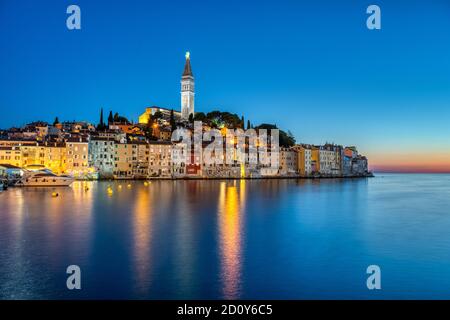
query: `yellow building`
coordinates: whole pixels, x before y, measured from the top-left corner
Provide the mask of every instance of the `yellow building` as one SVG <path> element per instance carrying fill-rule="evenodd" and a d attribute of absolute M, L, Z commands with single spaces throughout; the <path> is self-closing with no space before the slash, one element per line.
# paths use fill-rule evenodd
<path fill-rule="evenodd" d="M 132 151 L 132 155 L 135 154 L 135 159 L 133 162 L 133 167 L 132 169 L 134 178 L 148 178 L 149 161 L 150 151 L 150 145 L 146 142 L 139 142 L 137 141 L 132 143 L 133 144 Z"/>
<path fill-rule="evenodd" d="M 317 147 L 313 146 L 311 150 L 311 170 L 313 174 L 315 173 L 319 173 L 320 171 L 320 149 Z"/>
<path fill-rule="evenodd" d="M 76 178 L 86 178 L 90 174 L 91 170 L 88 164 L 88 141 L 84 138 L 79 137 L 75 138 L 69 138 L 66 142 L 66 173 L 75 177 Z"/>
<path fill-rule="evenodd" d="M 139 120 L 139 124 L 148 124 L 149 118 L 149 116 L 155 115 L 154 114 L 159 111 L 162 114 L 164 118 L 169 119 L 172 111 L 171 109 L 157 107 L 153 106 L 154 107 L 148 107 L 144 110 L 146 111 L 140 115 L 138 119 Z M 181 115 L 181 113 L 177 111 L 173 111 L 175 119 L 180 119 Z"/>
<path fill-rule="evenodd" d="M 297 151 L 298 155 L 297 160 L 298 167 L 298 171 L 301 176 L 310 176 L 312 172 L 312 150 L 310 145 L 297 145 L 292 148 Z"/>
<path fill-rule="evenodd" d="M 148 122 L 152 114 L 152 108 L 146 108 L 144 113 L 141 114 L 138 119 L 139 124 L 148 124 Z"/>
<path fill-rule="evenodd" d="M 20 146 L 22 159 L 21 166 L 25 168 L 28 166 L 35 165 L 39 165 L 44 166 L 45 164 L 45 146 L 41 144 L 37 143 L 34 144 L 36 145 L 32 145 Z"/>
<path fill-rule="evenodd" d="M 114 160 L 114 177 L 116 178 L 129 179 L 133 177 L 133 158 L 137 162 L 137 147 L 133 148 L 133 146 L 137 146 L 135 144 L 123 143 L 115 143 Z"/>
<path fill-rule="evenodd" d="M 62 174 L 67 172 L 66 163 L 66 145 L 63 143 L 58 143 L 46 143 L 45 148 L 45 156 L 44 163 L 45 167 L 49 169 L 53 172 L 57 174 Z"/>
<path fill-rule="evenodd" d="M 0 147 L 0 164 L 7 164 L 19 167 L 21 167 L 22 163 L 22 159 L 20 147 L 18 146 L 2 146 L 4 147 Z"/>

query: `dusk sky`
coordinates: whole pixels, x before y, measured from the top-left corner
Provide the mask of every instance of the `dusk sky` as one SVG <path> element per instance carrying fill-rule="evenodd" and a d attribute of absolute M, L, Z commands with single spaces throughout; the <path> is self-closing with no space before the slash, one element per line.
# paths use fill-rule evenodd
<path fill-rule="evenodd" d="M 395 1 L 284 1 L 215 1 L 166 1 L 19 0 L 0 0 L 0 127 L 20 126 L 35 120 L 53 121 L 56 115 L 61 120 L 83 120 L 98 122 L 100 107 L 104 108 L 106 117 L 110 109 L 136 121 L 146 106 L 154 105 L 180 110 L 180 77 L 183 69 L 185 51 L 191 51 L 191 61 L 196 83 L 196 111 L 208 112 L 217 109 L 242 115 L 253 123 L 275 123 L 283 129 L 292 131 L 298 142 L 317 143 L 333 142 L 345 145 L 357 145 L 360 152 L 368 156 L 372 168 L 377 170 L 410 171 L 450 171 L 450 4 L 449 0 Z M 382 14 L 382 30 L 368 30 L 366 26 L 366 7 L 371 4 L 380 5 Z M 66 7 L 75 3 L 81 7 L 81 30 L 67 30 L 66 25 Z"/>

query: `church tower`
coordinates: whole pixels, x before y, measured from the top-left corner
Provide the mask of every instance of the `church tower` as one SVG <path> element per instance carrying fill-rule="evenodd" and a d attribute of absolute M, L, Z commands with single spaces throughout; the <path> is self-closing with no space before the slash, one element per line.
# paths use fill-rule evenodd
<path fill-rule="evenodd" d="M 181 80 L 181 120 L 188 120 L 190 114 L 194 114 L 194 77 L 191 69 L 190 58 L 190 53 L 186 51 L 186 60 L 183 74 Z"/>

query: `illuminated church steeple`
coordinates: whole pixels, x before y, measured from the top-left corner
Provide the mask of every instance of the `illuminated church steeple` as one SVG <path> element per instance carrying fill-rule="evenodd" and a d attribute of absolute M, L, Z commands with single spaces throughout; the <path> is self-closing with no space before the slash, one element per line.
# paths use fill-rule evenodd
<path fill-rule="evenodd" d="M 186 51 L 186 60 L 183 74 L 181 80 L 181 116 L 182 120 L 188 120 L 190 114 L 194 114 L 194 78 L 191 67 L 190 60 L 190 53 Z"/>

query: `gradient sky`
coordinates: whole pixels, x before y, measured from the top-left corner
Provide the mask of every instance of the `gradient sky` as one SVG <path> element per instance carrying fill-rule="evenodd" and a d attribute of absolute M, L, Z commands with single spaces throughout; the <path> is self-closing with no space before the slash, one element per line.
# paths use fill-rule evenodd
<path fill-rule="evenodd" d="M 299 142 L 315 143 L 334 142 L 346 145 L 357 145 L 360 151 L 369 157 L 371 167 L 379 170 L 412 171 L 450 171 L 450 4 L 449 0 L 395 1 L 301 1 L 297 0 L 259 1 L 216 0 L 194 1 L 160 1 L 46 0 L 0 0 L 0 127 L 18 126 L 34 120 L 84 120 L 97 122 L 100 107 L 117 112 L 135 120 L 146 106 L 156 105 L 180 110 L 180 78 L 184 63 L 184 53 L 189 49 L 196 82 L 196 111 L 206 112 L 219 109 L 242 114 L 253 123 L 269 122 L 292 131 Z M 366 28 L 366 7 L 371 4 L 379 4 L 382 12 L 382 31 L 371 31 Z M 66 7 L 71 4 L 80 5 L 82 14 L 82 30 L 70 31 L 66 28 Z"/>

